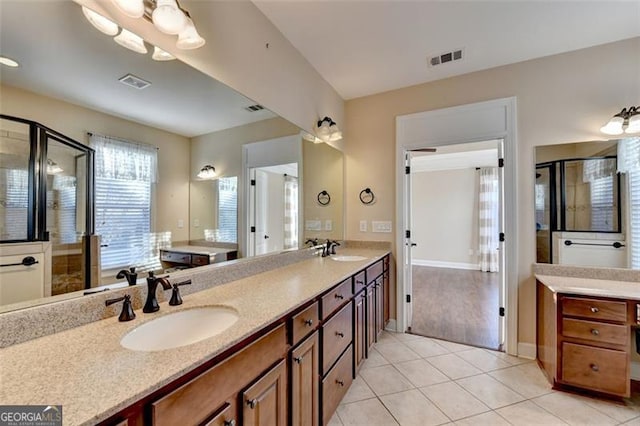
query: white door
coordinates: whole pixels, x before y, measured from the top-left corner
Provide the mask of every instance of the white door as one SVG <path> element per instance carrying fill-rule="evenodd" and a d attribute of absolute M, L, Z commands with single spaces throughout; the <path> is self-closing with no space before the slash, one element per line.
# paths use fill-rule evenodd
<path fill-rule="evenodd" d="M 503 348 L 506 340 L 505 314 L 504 310 L 506 306 L 506 274 L 505 247 L 504 239 L 500 238 L 499 247 L 499 307 L 500 312 L 499 325 L 499 343 L 501 348 Z M 504 140 L 500 139 L 497 144 L 499 163 L 498 171 L 499 191 L 499 228 L 501 237 L 505 234 L 505 207 L 504 202 L 505 198 L 504 185 Z"/>
<path fill-rule="evenodd" d="M 401 331 L 410 331 L 413 313 L 411 300 L 412 294 L 412 248 L 415 244 L 413 243 L 411 238 L 412 216 L 411 177 L 411 151 L 405 151 L 405 177 L 404 181 L 405 203 L 404 213 L 405 217 L 405 223 L 407 226 L 405 230 L 404 258 L 405 260 L 403 268 L 404 279 L 406 294 L 406 307 L 405 311 L 406 319 L 406 330 L 398 330 Z"/>
<path fill-rule="evenodd" d="M 268 225 L 271 221 L 270 216 L 270 207 L 269 209 L 270 197 L 268 192 L 269 186 L 269 173 L 259 169 L 254 169 L 254 195 L 255 199 L 253 213 L 254 211 L 254 254 L 259 255 L 264 254 L 269 252 L 269 232 Z"/>

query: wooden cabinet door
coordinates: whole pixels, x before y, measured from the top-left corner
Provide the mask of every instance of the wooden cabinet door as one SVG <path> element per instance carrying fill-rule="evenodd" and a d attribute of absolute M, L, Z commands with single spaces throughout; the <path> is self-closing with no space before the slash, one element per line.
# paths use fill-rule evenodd
<path fill-rule="evenodd" d="M 366 293 L 364 291 L 355 296 L 354 301 L 354 343 L 355 365 L 355 370 L 358 370 L 365 356 L 366 350 L 366 312 L 365 307 Z"/>
<path fill-rule="evenodd" d="M 376 280 L 375 287 L 375 328 L 376 342 L 378 338 L 384 327 L 384 301 L 383 280 L 382 276 Z"/>
<path fill-rule="evenodd" d="M 292 425 L 307 425 L 314 426 L 318 424 L 319 418 L 319 377 L 318 373 L 319 363 L 319 345 L 318 332 L 316 331 L 295 349 L 291 351 L 291 403 Z"/>
<path fill-rule="evenodd" d="M 366 314 L 366 344 L 367 354 L 371 347 L 375 342 L 376 333 L 375 312 L 375 284 L 370 284 L 366 290 L 366 302 L 365 306 Z"/>
<path fill-rule="evenodd" d="M 286 425 L 287 416 L 286 409 L 286 362 L 283 360 L 265 374 L 256 382 L 250 387 L 242 393 L 243 409 L 243 424 L 247 426 L 253 425 L 258 426 L 282 426 Z"/>
<path fill-rule="evenodd" d="M 219 412 L 215 414 L 212 418 L 205 422 L 203 426 L 237 426 L 235 410 L 235 408 L 232 401 L 228 401 Z"/>

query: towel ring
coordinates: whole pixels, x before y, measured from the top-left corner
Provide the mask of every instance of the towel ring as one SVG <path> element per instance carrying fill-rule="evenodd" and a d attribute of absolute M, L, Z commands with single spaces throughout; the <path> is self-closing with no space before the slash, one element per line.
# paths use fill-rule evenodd
<path fill-rule="evenodd" d="M 364 204 L 366 205 L 371 204 L 375 200 L 375 196 L 371 189 L 370 188 L 366 188 L 360 192 L 359 197 L 360 201 Z"/>
<path fill-rule="evenodd" d="M 331 198 L 329 194 L 326 190 L 322 190 L 317 196 L 317 199 L 318 203 L 324 206 L 329 204 L 331 200 Z"/>

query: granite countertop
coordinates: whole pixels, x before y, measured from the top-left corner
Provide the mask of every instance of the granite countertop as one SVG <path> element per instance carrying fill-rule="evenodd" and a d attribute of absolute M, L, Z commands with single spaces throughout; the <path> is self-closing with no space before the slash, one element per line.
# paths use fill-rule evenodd
<path fill-rule="evenodd" d="M 627 281 L 618 281 L 598 279 L 558 276 L 535 274 L 536 279 L 546 286 L 555 293 L 564 293 L 607 297 L 627 299 L 640 299 L 640 287 L 637 282 Z"/>
<path fill-rule="evenodd" d="M 387 254 L 388 250 L 358 249 L 342 249 L 339 254 L 366 256 L 366 260 L 351 262 L 338 262 L 329 258 L 316 257 L 185 296 L 182 306 L 174 307 L 162 302 L 160 312 L 149 314 L 136 310 L 137 319 L 129 322 L 118 322 L 117 316 L 8 347 L 0 350 L 0 402 L 4 405 L 14 404 L 63 405 L 63 424 L 94 424 L 107 418 L 206 362 L 232 345 L 239 342 Z M 218 335 L 188 346 L 155 352 L 139 352 L 125 349 L 118 343 L 124 334 L 146 322 L 166 314 L 206 305 L 221 305 L 230 307 L 238 311 L 240 318 L 233 326 Z"/>

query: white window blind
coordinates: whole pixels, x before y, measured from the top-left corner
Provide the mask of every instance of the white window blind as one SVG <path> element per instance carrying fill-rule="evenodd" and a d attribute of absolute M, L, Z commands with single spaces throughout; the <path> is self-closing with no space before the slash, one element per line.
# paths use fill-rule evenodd
<path fill-rule="evenodd" d="M 217 241 L 235 243 L 237 242 L 237 177 L 218 178 L 218 220 Z"/>
<path fill-rule="evenodd" d="M 595 231 L 611 231 L 615 229 L 614 210 L 615 203 L 614 194 L 614 175 L 598 178 L 593 178 L 590 183 L 591 211 L 591 229 Z"/>
<path fill-rule="evenodd" d="M 157 151 L 154 147 L 132 143 L 92 134 L 91 143 L 95 150 L 95 209 L 96 231 L 102 238 L 101 261 L 103 270 L 128 266 L 142 267 L 151 263 L 157 263 L 157 254 L 151 249 L 154 242 L 151 233 L 151 196 L 152 184 L 156 181 Z"/>
<path fill-rule="evenodd" d="M 0 181 L 0 208 L 3 213 L 3 221 L 1 231 L 1 240 L 27 240 L 28 202 L 28 171 L 23 169 L 1 169 L 2 177 Z"/>
<path fill-rule="evenodd" d="M 628 245 L 630 246 L 631 262 L 631 269 L 640 269 L 640 170 L 636 170 L 628 173 L 629 191 L 629 203 L 630 207 L 629 212 L 629 238 Z"/>

